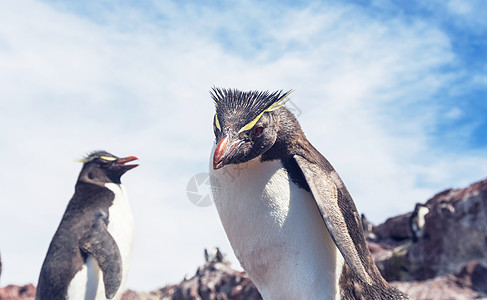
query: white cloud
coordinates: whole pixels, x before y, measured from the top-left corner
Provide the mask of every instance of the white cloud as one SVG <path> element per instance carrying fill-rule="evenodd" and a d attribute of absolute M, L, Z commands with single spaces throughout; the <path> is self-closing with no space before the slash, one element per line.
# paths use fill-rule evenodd
<path fill-rule="evenodd" d="M 301 9 L 278 6 L 271 12 L 266 4 L 249 1 L 218 11 L 209 7 L 168 2 L 158 8 L 163 20 L 148 18 L 141 10 L 120 6 L 114 12 L 100 8 L 96 21 L 47 4 L 26 0 L 0 3 L 0 125 L 4 128 L 0 148 L 4 160 L 0 177 L 2 208 L 0 212 L 2 258 L 4 262 L 3 283 L 35 282 L 46 250 L 72 192 L 80 166 L 73 159 L 91 150 L 103 148 L 117 155 L 138 155 L 142 165 L 125 176 L 136 223 L 136 244 L 128 288 L 147 290 L 178 281 L 203 261 L 203 247 L 221 246 L 227 254 L 231 251 L 214 208 L 198 208 L 185 198 L 186 182 L 195 174 L 206 171 L 213 137 L 211 125 L 213 109 L 208 90 L 212 85 L 245 89 L 295 89 L 292 100 L 302 111 L 300 121 L 310 140 L 336 167 L 355 199 L 358 207 L 374 221 L 412 209 L 415 202 L 423 201 L 439 189 L 480 179 L 487 171 L 486 159 L 477 153 L 457 154 L 443 153 L 430 144 L 429 129 L 437 116 L 439 104 L 434 94 L 450 82 L 452 76 L 436 70 L 454 59 L 447 36 L 425 23 L 400 20 L 376 20 L 357 7 L 336 4 L 316 5 Z"/>
<path fill-rule="evenodd" d="M 463 15 L 467 15 L 471 14 L 472 10 L 471 2 L 466 1 L 452 0 L 447 2 L 447 7 L 450 12 L 454 14 Z"/>
<path fill-rule="evenodd" d="M 448 119 L 452 119 L 454 120 L 458 119 L 464 115 L 464 113 L 460 108 L 456 107 L 453 107 L 445 113 L 445 117 Z"/>
<path fill-rule="evenodd" d="M 487 23 L 484 12 L 487 8 L 487 3 L 482 0 L 450 0 L 446 1 L 436 0 L 431 1 L 417 1 L 416 4 L 420 7 L 426 8 L 429 12 L 429 17 L 436 18 L 440 21 L 449 24 L 449 26 L 454 25 L 459 29 L 468 31 L 470 33 L 480 33 L 485 32 Z"/>

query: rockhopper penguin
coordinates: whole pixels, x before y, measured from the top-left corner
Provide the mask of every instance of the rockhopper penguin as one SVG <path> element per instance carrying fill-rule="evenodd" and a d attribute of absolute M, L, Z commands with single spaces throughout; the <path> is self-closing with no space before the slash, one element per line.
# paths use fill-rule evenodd
<path fill-rule="evenodd" d="M 98 151 L 91 154 L 82 160 L 83 166 L 77 181 L 74 194 L 67 207 L 60 224 L 52 240 L 42 267 L 37 288 L 36 299 L 41 300 L 70 299 L 121 299 L 124 284 L 127 278 L 132 249 L 134 232 L 132 215 L 125 189 L 121 183 L 121 176 L 127 171 L 139 165 L 127 163 L 138 159 L 133 156 L 119 158 L 105 151 Z"/>
<path fill-rule="evenodd" d="M 215 142 L 210 161 L 210 179 L 212 186 L 219 189 L 214 201 L 227 236 L 240 263 L 257 287 L 264 299 L 407 299 L 406 295 L 391 286 L 383 279 L 374 263 L 365 241 L 359 214 L 351 197 L 344 184 L 330 163 L 307 140 L 294 115 L 283 106 L 290 92 L 245 92 L 229 89 L 213 88 L 211 93 L 216 107 L 216 113 L 213 119 Z"/>
<path fill-rule="evenodd" d="M 416 203 L 415 208 L 409 219 L 410 230 L 411 230 L 412 235 L 412 239 L 414 243 L 418 242 L 419 239 L 423 238 L 424 234 L 425 216 L 429 213 L 429 209 L 427 206 L 420 203 Z"/>

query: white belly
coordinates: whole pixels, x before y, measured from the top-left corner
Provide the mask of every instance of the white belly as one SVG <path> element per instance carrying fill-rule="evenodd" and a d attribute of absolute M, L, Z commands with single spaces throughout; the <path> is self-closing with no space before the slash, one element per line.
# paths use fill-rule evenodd
<path fill-rule="evenodd" d="M 124 286 L 127 279 L 130 263 L 132 251 L 134 235 L 134 229 L 133 218 L 125 189 L 122 185 L 114 184 L 106 184 L 105 186 L 115 193 L 115 198 L 113 203 L 109 210 L 109 216 L 108 231 L 116 242 L 120 252 L 122 260 L 122 264 L 123 276 L 121 285 L 113 299 L 120 299 L 125 290 Z M 95 259 L 89 256 L 85 266 L 75 275 L 68 288 L 68 299 L 78 299 L 82 300 L 101 299 L 106 300 L 103 279 L 103 275 Z"/>
<path fill-rule="evenodd" d="M 100 300 L 105 300 L 104 286 L 103 285 L 101 272 L 95 259 L 90 256 L 88 256 L 86 263 L 83 267 L 75 276 L 72 280 L 68 288 L 67 299 L 72 300 L 89 300 L 93 299 Z"/>
<path fill-rule="evenodd" d="M 288 174 L 279 160 L 261 163 L 258 158 L 239 165 L 228 165 L 219 170 L 213 170 L 210 165 L 210 178 L 212 186 L 218 190 L 215 194 L 215 204 L 228 238 L 238 259 L 265 299 L 339 299 L 338 282 L 343 260 L 325 226 L 311 193 L 301 189 L 289 179 Z"/>
<path fill-rule="evenodd" d="M 125 188 L 121 185 L 115 184 L 106 184 L 106 187 L 113 191 L 115 194 L 115 199 L 113 204 L 109 209 L 109 219 L 108 230 L 116 242 L 119 248 L 122 260 L 123 276 L 121 286 L 117 292 L 117 296 L 115 298 L 123 293 L 129 270 L 132 253 L 134 238 L 134 225 L 132 213 Z"/>

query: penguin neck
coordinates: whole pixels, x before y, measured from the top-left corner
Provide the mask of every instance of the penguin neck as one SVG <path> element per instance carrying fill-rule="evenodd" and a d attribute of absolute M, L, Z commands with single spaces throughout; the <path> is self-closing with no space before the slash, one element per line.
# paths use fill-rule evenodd
<path fill-rule="evenodd" d="M 123 206 L 124 208 L 124 213 L 130 213 L 130 208 L 126 190 L 124 186 L 120 183 L 106 183 L 105 182 L 104 187 L 113 192 L 114 196 L 113 202 L 111 206 L 112 207 L 119 206 Z"/>
<path fill-rule="evenodd" d="M 293 114 L 284 107 L 273 113 L 277 114 L 277 119 L 279 123 L 279 127 L 275 143 L 271 148 L 261 155 L 261 160 L 266 161 L 280 159 L 284 161 L 291 159 L 293 155 L 298 154 L 305 155 L 308 157 L 313 157 L 318 153 L 316 150 L 307 139 L 301 128 L 299 123 Z"/>

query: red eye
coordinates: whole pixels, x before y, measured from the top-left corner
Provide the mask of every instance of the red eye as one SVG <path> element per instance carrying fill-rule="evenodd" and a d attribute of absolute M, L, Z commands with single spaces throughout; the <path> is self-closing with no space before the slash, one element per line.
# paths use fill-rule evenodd
<path fill-rule="evenodd" d="M 254 127 L 253 132 L 252 132 L 254 136 L 258 136 L 262 134 L 263 132 L 263 130 L 264 128 L 260 126 L 258 127 Z"/>

